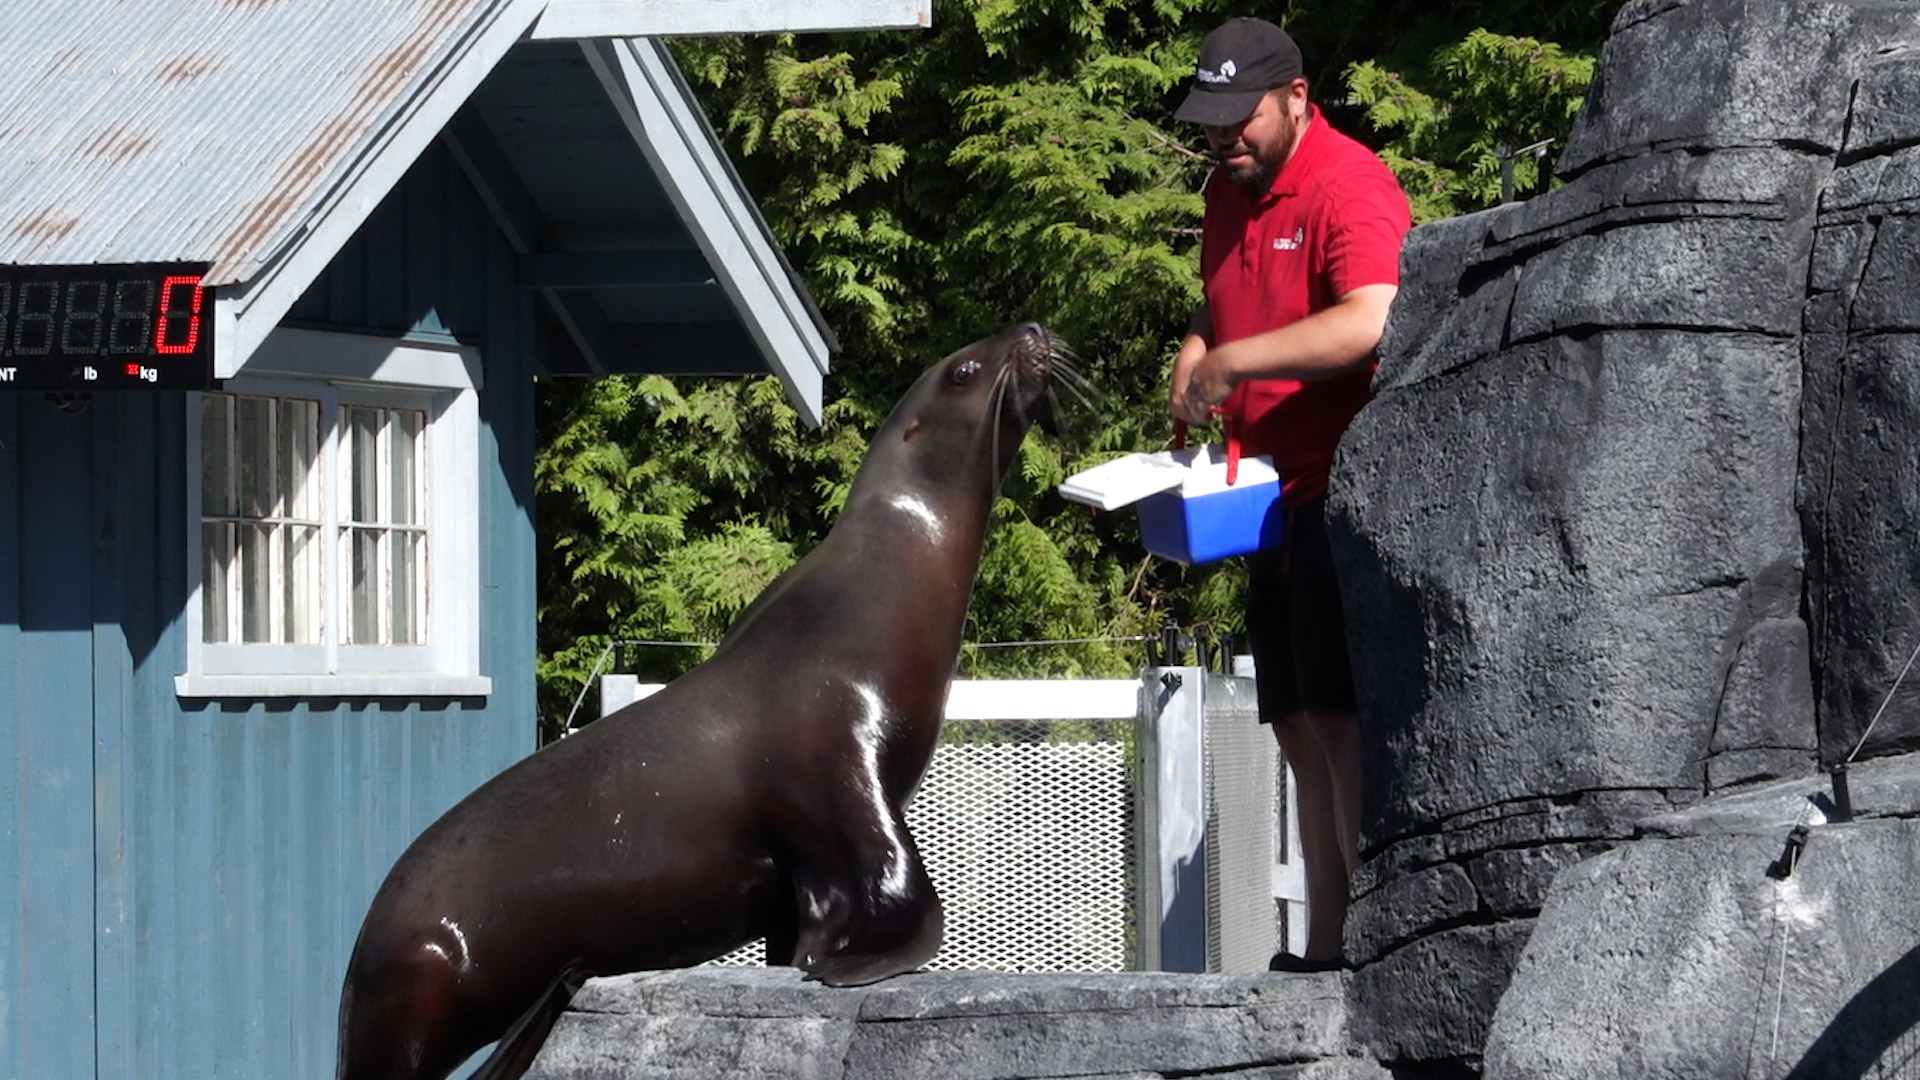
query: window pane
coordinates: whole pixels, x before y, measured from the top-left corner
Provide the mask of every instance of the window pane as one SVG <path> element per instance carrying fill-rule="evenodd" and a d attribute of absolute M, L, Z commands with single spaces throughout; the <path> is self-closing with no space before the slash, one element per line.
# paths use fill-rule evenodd
<path fill-rule="evenodd" d="M 246 517 L 263 518 L 273 513 L 275 506 L 273 486 L 274 475 L 271 462 L 273 445 L 271 438 L 273 403 L 271 399 L 256 397 L 240 397 L 235 400 L 238 413 L 237 428 L 240 511 Z"/>
<path fill-rule="evenodd" d="M 381 410 L 358 407 L 343 407 L 347 437 L 348 460 L 347 467 L 351 486 L 349 520 L 356 523 L 378 522 L 378 438 Z"/>
<path fill-rule="evenodd" d="M 392 641 L 396 644 L 423 644 L 423 614 L 421 610 L 422 558 L 425 538 L 422 534 L 401 532 L 393 534 L 394 550 L 392 573 Z"/>
<path fill-rule="evenodd" d="M 242 641 L 248 643 L 272 642 L 272 626 L 271 613 L 273 561 L 270 554 L 271 528 L 266 526 L 239 526 L 241 546 L 239 559 Z"/>
<path fill-rule="evenodd" d="M 201 400 L 202 483 L 201 512 L 203 516 L 231 516 L 236 511 L 231 470 L 231 431 L 232 399 L 229 395 L 203 394 Z"/>
<path fill-rule="evenodd" d="M 318 403 L 310 400 L 287 399 L 282 401 L 277 452 L 278 488 L 282 501 L 280 515 L 311 521 L 317 516 L 316 491 L 313 474 L 317 453 Z"/>
<path fill-rule="evenodd" d="M 350 578 L 352 582 L 350 644 L 380 644 L 379 619 L 381 600 L 379 589 L 379 556 L 380 536 L 376 530 L 354 529 L 347 534 L 351 563 Z"/>
<path fill-rule="evenodd" d="M 416 410 L 396 410 L 390 414 L 392 522 L 398 524 L 419 524 L 417 501 L 419 448 L 425 413 Z"/>
<path fill-rule="evenodd" d="M 229 639 L 229 577 L 233 556 L 233 526 L 224 524 L 204 524 L 202 530 L 202 641 L 208 643 L 226 643 Z"/>
<path fill-rule="evenodd" d="M 282 571 L 283 593 L 283 641 L 291 643 L 318 643 L 318 599 L 319 529 L 310 527 L 289 526 L 284 529 L 284 563 Z"/>

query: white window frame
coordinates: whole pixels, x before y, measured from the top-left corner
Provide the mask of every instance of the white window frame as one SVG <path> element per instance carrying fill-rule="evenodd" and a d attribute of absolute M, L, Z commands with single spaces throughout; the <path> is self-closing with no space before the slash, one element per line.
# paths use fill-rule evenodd
<path fill-rule="evenodd" d="M 479 354 L 475 349 L 449 344 L 279 327 L 270 335 L 239 375 L 223 383 L 222 392 L 321 400 L 323 425 L 319 464 L 325 487 L 322 517 L 322 645 L 211 643 L 203 641 L 200 394 L 188 395 L 188 532 L 187 672 L 175 676 L 176 695 L 186 698 L 383 697 L 470 697 L 491 694 L 491 679 L 479 673 Z M 341 403 L 426 411 L 423 466 L 427 479 L 426 645 L 344 645 L 346 611 L 339 537 L 348 493 L 337 456 L 343 440 L 338 408 Z"/>

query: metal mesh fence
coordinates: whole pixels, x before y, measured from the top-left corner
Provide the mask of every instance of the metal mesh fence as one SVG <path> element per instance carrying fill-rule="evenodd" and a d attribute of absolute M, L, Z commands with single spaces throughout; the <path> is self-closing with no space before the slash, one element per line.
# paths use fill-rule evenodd
<path fill-rule="evenodd" d="M 1137 722 L 1130 720 L 951 720 L 906 817 L 946 911 L 945 943 L 930 969 L 982 969 L 1014 972 L 1127 970 L 1136 966 L 1135 851 L 1136 786 L 1132 776 Z M 764 964 L 764 944 L 756 942 L 713 963 Z"/>
<path fill-rule="evenodd" d="M 950 722 L 943 744 L 907 816 L 947 912 L 947 942 L 931 967 L 1017 971 L 1119 971 L 1130 967 L 1134 796 L 1129 780 L 1134 722 L 1130 721 Z"/>
<path fill-rule="evenodd" d="M 1277 745 L 1271 733 L 1258 723 L 1249 694 L 1243 703 L 1234 693 L 1209 692 L 1203 705 L 1206 826 L 1207 921 L 1206 938 L 1208 971 L 1237 973 L 1264 971 L 1282 936 L 1272 886 L 1276 849 L 1276 778 L 1280 770 Z"/>

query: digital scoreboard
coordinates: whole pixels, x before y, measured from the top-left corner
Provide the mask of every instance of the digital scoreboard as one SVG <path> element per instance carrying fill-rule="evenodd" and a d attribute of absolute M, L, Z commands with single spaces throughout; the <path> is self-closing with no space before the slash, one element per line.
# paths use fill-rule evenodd
<path fill-rule="evenodd" d="M 0 390 L 65 391 L 166 389 L 207 389 L 213 387 L 213 307 L 201 283 L 207 268 L 204 264 L 122 264 L 78 266 L 0 266 Z"/>

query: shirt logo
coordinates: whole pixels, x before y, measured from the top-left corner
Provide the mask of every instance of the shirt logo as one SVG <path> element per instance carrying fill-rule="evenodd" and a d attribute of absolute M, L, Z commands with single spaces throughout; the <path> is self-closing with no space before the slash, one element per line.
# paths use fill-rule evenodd
<path fill-rule="evenodd" d="M 1280 237 L 1275 237 L 1272 242 L 1272 249 L 1279 251 L 1289 251 L 1296 250 L 1303 246 L 1304 240 L 1304 228 L 1297 228 L 1292 238 Z"/>
<path fill-rule="evenodd" d="M 1196 77 L 1200 82 L 1215 83 L 1228 83 L 1237 73 L 1237 68 L 1234 62 L 1230 59 L 1223 62 L 1217 72 L 1203 67 L 1196 68 Z"/>

